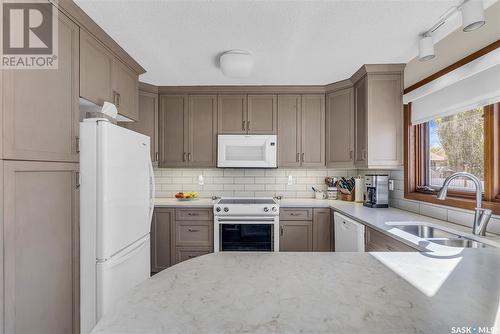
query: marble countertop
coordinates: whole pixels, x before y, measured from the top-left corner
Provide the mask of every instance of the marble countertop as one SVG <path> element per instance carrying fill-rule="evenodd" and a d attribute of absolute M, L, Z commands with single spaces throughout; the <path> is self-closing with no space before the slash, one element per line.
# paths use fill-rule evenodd
<path fill-rule="evenodd" d="M 401 225 L 415 223 L 424 223 L 428 225 L 438 227 L 449 232 L 458 232 L 465 237 L 482 242 L 495 247 L 500 247 L 500 235 L 489 234 L 485 237 L 480 237 L 471 233 L 471 228 L 466 227 L 406 211 L 395 208 L 371 208 L 365 207 L 360 203 L 349 202 L 337 200 L 295 199 L 284 199 L 280 201 L 280 208 L 306 207 L 328 207 L 340 213 L 386 234 L 408 245 L 416 248 L 422 251 L 443 251 L 452 250 L 456 248 L 439 245 L 413 235 L 393 227 L 393 225 Z M 202 198 L 191 201 L 179 201 L 174 198 L 158 198 L 155 202 L 155 206 L 160 207 L 213 207 L 213 201 L 208 198 Z"/>
<path fill-rule="evenodd" d="M 500 296 L 500 249 L 484 249 L 456 249 L 452 252 L 434 253 L 242 253 L 214 253 L 183 262 L 163 271 L 142 283 L 121 300 L 97 325 L 92 333 L 364 333 L 451 333 L 454 326 L 479 326 L 500 328 L 499 300 Z"/>

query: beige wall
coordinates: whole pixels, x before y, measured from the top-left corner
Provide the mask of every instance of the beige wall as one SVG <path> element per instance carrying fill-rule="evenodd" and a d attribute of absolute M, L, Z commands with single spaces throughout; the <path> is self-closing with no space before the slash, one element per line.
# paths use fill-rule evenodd
<path fill-rule="evenodd" d="M 405 69 L 404 76 L 404 84 L 405 88 L 421 80 L 446 67 L 474 52 L 500 39 L 500 0 L 495 3 L 486 10 L 486 24 L 481 29 L 466 33 L 462 31 L 461 27 L 440 41 L 435 46 L 436 57 L 432 60 L 421 63 L 416 57 L 408 63 Z"/>

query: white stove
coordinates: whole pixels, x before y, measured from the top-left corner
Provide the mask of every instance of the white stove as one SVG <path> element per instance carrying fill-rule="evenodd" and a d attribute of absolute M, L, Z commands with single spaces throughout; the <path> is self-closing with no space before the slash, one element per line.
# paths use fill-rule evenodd
<path fill-rule="evenodd" d="M 279 202 L 273 198 L 221 198 L 214 203 L 214 252 L 225 251 L 279 251 Z"/>

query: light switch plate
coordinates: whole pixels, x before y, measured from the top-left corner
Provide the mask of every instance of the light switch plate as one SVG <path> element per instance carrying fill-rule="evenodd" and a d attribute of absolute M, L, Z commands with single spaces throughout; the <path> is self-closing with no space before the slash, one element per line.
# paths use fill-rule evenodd
<path fill-rule="evenodd" d="M 390 191 L 394 191 L 394 180 L 392 179 L 391 178 L 388 182 L 388 186 Z"/>

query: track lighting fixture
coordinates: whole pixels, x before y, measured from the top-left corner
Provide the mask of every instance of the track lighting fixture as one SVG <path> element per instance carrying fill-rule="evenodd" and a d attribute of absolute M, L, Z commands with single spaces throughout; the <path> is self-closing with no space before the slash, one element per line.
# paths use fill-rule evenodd
<path fill-rule="evenodd" d="M 459 8 L 462 13 L 462 28 L 464 32 L 469 32 L 482 27 L 485 23 L 483 3 L 481 0 L 468 0 L 463 3 Z"/>

